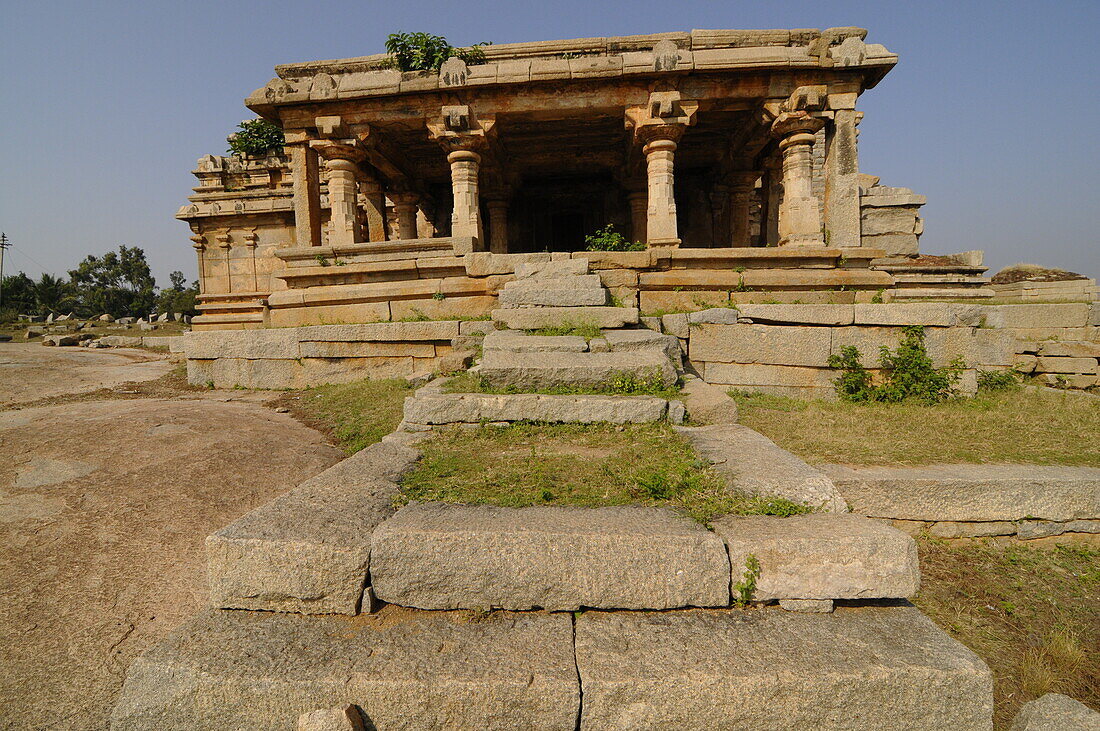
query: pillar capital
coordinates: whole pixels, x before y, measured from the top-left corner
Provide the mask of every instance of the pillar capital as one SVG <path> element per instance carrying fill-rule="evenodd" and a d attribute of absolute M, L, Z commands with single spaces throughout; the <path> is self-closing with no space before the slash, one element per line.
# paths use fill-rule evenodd
<path fill-rule="evenodd" d="M 792 112 L 781 112 L 771 124 L 771 131 L 772 135 L 786 142 L 789 137 L 800 135 L 804 136 L 808 135 L 810 144 L 816 132 L 824 127 L 825 120 L 811 116 L 809 112 L 803 111 L 794 111 Z M 803 136 L 792 142 L 793 144 L 806 143 Z"/>
<path fill-rule="evenodd" d="M 366 151 L 357 140 L 349 139 L 347 140 L 313 140 L 309 142 L 309 146 L 318 152 L 321 157 L 325 159 L 326 164 L 336 161 L 344 161 L 356 163 L 363 161 L 367 155 Z"/>
<path fill-rule="evenodd" d="M 441 145 L 448 154 L 459 152 L 477 152 L 486 150 L 490 138 L 495 132 L 495 115 L 476 115 L 468 105 L 448 105 L 441 108 L 440 117 L 426 122 L 430 137 Z"/>
<path fill-rule="evenodd" d="M 697 101 L 683 99 L 678 91 L 651 92 L 646 106 L 628 107 L 625 111 L 625 123 L 628 128 L 633 130 L 634 142 L 646 145 L 659 140 L 666 140 L 674 143 L 679 141 L 687 127 L 692 126 L 696 123 L 696 115 L 699 105 Z"/>

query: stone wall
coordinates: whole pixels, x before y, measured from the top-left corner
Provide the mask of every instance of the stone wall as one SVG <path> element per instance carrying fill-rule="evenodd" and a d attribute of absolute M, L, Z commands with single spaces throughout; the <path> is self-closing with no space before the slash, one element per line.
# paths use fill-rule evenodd
<path fill-rule="evenodd" d="M 1100 302 L 1081 303 L 999 305 L 986 307 L 988 325 L 1012 334 L 1014 342 L 1014 367 L 1020 372 L 1037 377 L 1039 381 L 1055 387 L 1082 389 L 1100 386 Z"/>
<path fill-rule="evenodd" d="M 876 183 L 861 190 L 861 245 L 884 250 L 887 256 L 911 256 L 919 254 L 919 237 L 923 232 L 923 220 L 919 215 L 919 208 L 927 202 L 926 196 L 914 194 L 911 189 L 882 186 Z"/>

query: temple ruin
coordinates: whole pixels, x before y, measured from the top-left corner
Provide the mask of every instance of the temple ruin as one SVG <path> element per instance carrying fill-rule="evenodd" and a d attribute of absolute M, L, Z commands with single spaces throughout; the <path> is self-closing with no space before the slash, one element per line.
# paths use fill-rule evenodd
<path fill-rule="evenodd" d="M 823 30 L 713 30 L 486 46 L 484 64 L 451 58 L 436 72 L 402 72 L 386 67 L 386 55 L 278 66 L 278 76 L 246 98 L 247 107 L 285 129 L 284 152 L 261 157 L 202 157 L 195 172 L 200 184 L 177 216 L 189 223 L 198 260 L 202 302 L 195 330 L 483 317 L 496 305 L 498 289 L 520 263 L 545 258 L 586 257 L 619 302 L 647 314 L 747 302 L 874 302 L 911 297 L 980 295 L 983 280 L 980 252 L 927 262 L 916 258 L 924 197 L 859 173 L 857 98 L 880 82 L 899 59 L 881 45 L 866 43 L 863 28 Z M 645 252 L 585 252 L 585 237 L 608 225 L 647 248 Z"/>

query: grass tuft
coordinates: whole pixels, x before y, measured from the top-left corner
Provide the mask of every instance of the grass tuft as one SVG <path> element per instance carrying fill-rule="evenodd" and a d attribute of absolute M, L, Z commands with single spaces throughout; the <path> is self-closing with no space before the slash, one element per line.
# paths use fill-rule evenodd
<path fill-rule="evenodd" d="M 567 385 L 537 389 L 530 389 L 515 387 L 494 388 L 483 378 L 471 373 L 463 372 L 450 379 L 443 388 L 446 393 L 471 393 L 504 394 L 536 393 L 547 395 L 644 395 L 657 396 L 669 399 L 679 398 L 681 389 L 677 386 L 665 386 L 659 374 L 648 376 L 640 376 L 630 373 L 621 373 L 611 378 L 607 383 L 597 387 L 587 387 Z"/>
<path fill-rule="evenodd" d="M 379 441 L 397 427 L 402 418 L 404 398 L 412 393 L 412 389 L 404 379 L 367 380 L 344 384 L 319 386 L 299 392 L 289 392 L 279 400 L 278 405 L 286 407 L 300 421 L 332 436 L 346 453 L 351 454 Z"/>

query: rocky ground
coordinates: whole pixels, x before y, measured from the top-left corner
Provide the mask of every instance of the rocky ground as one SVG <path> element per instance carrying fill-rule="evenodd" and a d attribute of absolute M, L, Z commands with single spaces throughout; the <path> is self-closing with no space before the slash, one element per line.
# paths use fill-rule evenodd
<path fill-rule="evenodd" d="M 205 604 L 203 541 L 208 534 L 343 457 L 321 434 L 266 406 L 269 395 L 156 388 L 173 367 L 161 356 L 142 351 L 103 352 L 7 343 L 0 345 L 0 571 L 5 589 L 0 596 L 0 728 L 102 729 L 130 660 Z M 100 389 L 113 385 L 118 395 Z M 169 397 L 144 398 L 146 392 Z"/>

